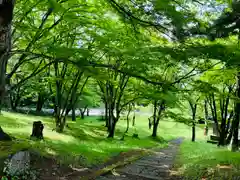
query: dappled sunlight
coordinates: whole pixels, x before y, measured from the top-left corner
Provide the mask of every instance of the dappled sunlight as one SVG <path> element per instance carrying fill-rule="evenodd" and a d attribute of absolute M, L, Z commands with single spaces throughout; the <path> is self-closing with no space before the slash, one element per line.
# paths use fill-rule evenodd
<path fill-rule="evenodd" d="M 44 131 L 43 134 L 44 132 L 44 137 L 48 138 L 48 139 L 60 141 L 68 143 L 75 142 L 76 140 L 76 138 L 72 136 L 58 133 L 55 131 Z"/>
<path fill-rule="evenodd" d="M 27 147 L 41 152 L 41 154 L 55 156 L 64 161 L 75 161 L 79 164 L 88 165 L 102 162 L 122 152 L 126 152 L 130 150 L 139 150 L 151 147 L 164 147 L 168 144 L 161 138 L 155 139 L 151 138 L 152 130 L 149 130 L 146 126 L 148 117 L 144 116 L 136 120 L 136 127 L 130 126 L 129 131 L 123 140 L 119 140 L 121 139 L 126 128 L 126 122 L 122 120 L 117 123 L 115 138 L 111 139 L 106 138 L 107 136 L 107 128 L 103 125 L 106 123 L 95 119 L 98 117 L 90 117 L 83 120 L 77 120 L 76 122 L 68 121 L 68 127 L 65 127 L 63 134 L 52 130 L 55 125 L 53 119 L 44 117 L 41 119 L 37 117 L 25 115 L 19 115 L 15 113 L 4 113 L 7 117 L 3 116 L 4 120 L 2 121 L 3 127 L 6 131 L 13 135 L 18 139 L 23 139 L 22 145 L 27 144 Z M 29 138 L 32 131 L 32 124 L 34 120 L 41 120 L 44 124 L 44 129 L 43 131 L 44 141 L 31 141 Z M 138 133 L 140 139 L 131 138 L 134 133 Z M 23 126 L 16 127 L 17 121 L 22 122 Z M 167 126 L 172 128 L 174 124 L 168 124 Z M 159 129 L 159 134 L 162 135 L 161 126 Z M 14 122 L 9 127 L 6 125 L 11 122 Z M 161 125 L 165 125 L 163 121 Z M 17 116 L 18 120 L 15 120 Z"/>
<path fill-rule="evenodd" d="M 23 127 L 4 127 L 4 131 L 5 130 L 9 132 L 14 135 L 20 134 L 30 137 L 30 136 L 32 132 L 32 128 L 31 127 L 27 127 L 25 126 Z"/>
<path fill-rule="evenodd" d="M 45 152 L 51 155 L 55 155 L 53 156 L 57 155 L 57 152 L 52 149 L 47 147 L 46 149 L 45 147 Z"/>
<path fill-rule="evenodd" d="M 209 144 L 205 142 L 197 142 L 193 143 L 189 141 L 186 141 L 181 145 L 179 154 L 176 162 L 176 166 L 183 175 L 190 177 L 197 177 L 208 174 L 208 175 L 212 175 L 216 176 L 222 173 L 236 173 L 236 171 L 239 171 L 240 154 L 229 151 L 225 148 L 219 148 L 215 145 Z"/>

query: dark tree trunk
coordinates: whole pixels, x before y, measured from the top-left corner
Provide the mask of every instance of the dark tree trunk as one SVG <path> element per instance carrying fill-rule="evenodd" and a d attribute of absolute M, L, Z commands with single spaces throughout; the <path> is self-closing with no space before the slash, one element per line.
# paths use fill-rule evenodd
<path fill-rule="evenodd" d="M 163 100 L 157 109 L 157 106 L 158 104 L 156 100 L 154 103 L 154 113 L 153 128 L 152 137 L 157 137 L 157 133 L 160 117 L 161 115 L 165 105 L 164 106 L 164 102 Z"/>
<path fill-rule="evenodd" d="M 195 142 L 195 137 L 196 139 L 195 135 L 196 136 L 195 123 L 194 121 L 192 124 L 192 142 Z"/>
<path fill-rule="evenodd" d="M 157 137 L 157 132 L 158 124 L 153 124 L 153 128 L 152 137 Z"/>
<path fill-rule="evenodd" d="M 85 113 L 87 109 L 87 106 L 83 108 L 80 108 L 81 119 L 84 119 L 85 117 Z"/>
<path fill-rule="evenodd" d="M 17 90 L 11 90 L 13 91 L 9 92 L 10 105 L 12 110 L 15 111 L 17 111 L 17 108 L 19 104 L 21 97 L 20 92 L 20 88 L 15 89 Z"/>
<path fill-rule="evenodd" d="M 208 119 L 208 113 L 207 100 L 204 100 L 204 104 L 205 116 L 205 121 L 209 120 Z"/>
<path fill-rule="evenodd" d="M 192 142 L 195 142 L 196 136 L 196 130 L 195 125 L 196 127 L 196 122 L 195 117 L 196 119 L 197 105 L 197 101 L 200 99 L 196 99 L 198 100 L 194 103 L 190 100 L 189 99 L 189 103 L 192 113 Z"/>
<path fill-rule="evenodd" d="M 61 117 L 61 119 L 60 117 L 58 121 L 59 123 L 57 125 L 56 130 L 58 133 L 62 133 L 64 129 L 66 122 L 66 117 Z"/>
<path fill-rule="evenodd" d="M 4 0 L 0 1 L 0 49 L 0 114 L 2 109 L 5 93 L 6 95 L 6 73 L 7 65 L 9 57 L 9 52 L 11 49 L 11 24 L 13 16 L 14 2 L 13 0 Z M 0 140 L 11 140 L 11 137 L 4 132 L 0 126 Z"/>
<path fill-rule="evenodd" d="M 136 119 L 135 115 L 135 111 L 134 113 L 132 123 L 133 128 L 135 125 L 135 117 Z"/>
<path fill-rule="evenodd" d="M 237 79 L 237 89 L 236 96 L 238 99 L 235 104 L 235 116 L 232 124 L 233 128 L 233 138 L 232 147 L 232 151 L 237 151 L 239 146 L 238 141 L 239 124 L 240 112 L 240 104 L 239 100 L 240 96 L 240 73 L 239 71 L 236 77 Z"/>
<path fill-rule="evenodd" d="M 226 145 L 229 145 L 231 141 L 233 134 L 233 127 L 232 125 L 229 131 L 228 135 L 226 139 Z"/>
<path fill-rule="evenodd" d="M 109 127 L 109 117 L 108 108 L 108 104 L 109 103 L 105 102 L 105 121 L 106 123 L 105 127 Z"/>
<path fill-rule="evenodd" d="M 88 107 L 87 109 L 87 116 L 89 116 L 89 111 L 90 111 Z"/>
<path fill-rule="evenodd" d="M 13 94 L 12 96 L 10 92 L 10 103 L 12 111 L 16 111 L 15 112 L 17 111 L 17 106 L 15 102 L 13 96 L 12 98 Z"/>
<path fill-rule="evenodd" d="M 214 93 L 212 93 L 209 97 L 209 104 L 211 109 L 213 120 L 215 124 L 216 128 L 216 135 L 219 136 L 220 131 L 219 126 L 217 114 L 217 112 L 215 98 Z"/>
<path fill-rule="evenodd" d="M 41 140 L 39 139 L 43 139 L 43 132 L 44 126 L 41 121 L 35 121 L 33 124 L 32 133 L 31 138 L 35 138 Z"/>
<path fill-rule="evenodd" d="M 126 118 L 127 122 L 127 127 L 125 133 L 127 133 L 129 129 L 130 120 L 129 117 L 132 109 L 130 104 L 129 106 L 127 117 L 127 120 Z"/>
<path fill-rule="evenodd" d="M 108 138 L 114 138 L 115 130 L 116 124 L 116 120 L 114 119 L 113 118 L 112 122 L 109 127 L 111 127 L 109 129 L 109 133 Z"/>
<path fill-rule="evenodd" d="M 218 146 L 224 146 L 226 145 L 227 129 L 227 118 L 228 110 L 229 100 L 229 96 L 227 96 L 226 99 L 220 100 L 221 114 L 222 117 L 221 124 L 220 138 L 219 141 Z M 229 88 L 229 93 L 231 93 L 231 88 Z"/>
<path fill-rule="evenodd" d="M 6 73 L 7 65 L 9 57 L 9 53 L 11 49 L 11 24 L 13 15 L 14 1 L 12 0 L 2 0 L 0 5 L 0 113 L 1 111 L 5 94 L 5 92 L 6 86 L 5 88 L 6 82 Z"/>
<path fill-rule="evenodd" d="M 84 119 L 85 118 L 85 114 L 84 116 L 85 112 L 82 110 L 80 110 L 81 119 Z"/>
<path fill-rule="evenodd" d="M 36 112 L 41 112 L 44 104 L 44 98 L 43 94 L 39 93 L 38 95 L 38 99 L 36 108 Z"/>
<path fill-rule="evenodd" d="M 76 121 L 75 106 L 74 108 L 73 106 L 72 111 L 72 121 Z"/>
<path fill-rule="evenodd" d="M 234 113 L 234 111 L 232 110 L 228 119 L 226 131 L 228 132 L 226 133 L 230 133 L 231 129 L 230 127 L 231 121 L 233 117 Z"/>

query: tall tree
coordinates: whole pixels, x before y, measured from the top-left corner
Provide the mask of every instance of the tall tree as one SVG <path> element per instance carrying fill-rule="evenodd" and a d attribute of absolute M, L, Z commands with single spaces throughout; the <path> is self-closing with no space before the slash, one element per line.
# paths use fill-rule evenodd
<path fill-rule="evenodd" d="M 6 72 L 8 60 L 10 56 L 11 46 L 11 25 L 13 17 L 14 1 L 15 0 L 1 0 L 0 3 L 0 114 L 1 112 L 2 106 L 5 92 L 6 76 Z M 0 140 L 9 140 L 11 139 L 7 134 L 3 132 L 2 128 L 0 126 Z"/>

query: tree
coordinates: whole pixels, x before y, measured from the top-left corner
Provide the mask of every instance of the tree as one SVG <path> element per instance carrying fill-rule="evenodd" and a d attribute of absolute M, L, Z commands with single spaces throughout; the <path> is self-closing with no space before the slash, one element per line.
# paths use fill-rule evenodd
<path fill-rule="evenodd" d="M 192 115 L 192 121 L 191 119 L 192 124 L 191 122 L 192 126 L 192 142 L 195 142 L 196 136 L 196 118 L 197 108 L 200 97 L 199 95 L 194 94 L 194 91 L 191 91 L 193 92 L 189 92 L 192 94 L 188 94 L 187 97 L 186 97 L 190 107 Z"/>
<path fill-rule="evenodd" d="M 1 112 L 2 106 L 5 92 L 5 88 L 6 78 L 5 80 L 6 75 L 6 71 L 8 60 L 10 55 L 11 47 L 11 24 L 13 16 L 14 2 L 13 0 L 4 0 L 0 1 L 0 114 Z M 10 140 L 11 138 L 7 134 L 3 132 L 2 128 L 0 126 L 0 140 Z"/>

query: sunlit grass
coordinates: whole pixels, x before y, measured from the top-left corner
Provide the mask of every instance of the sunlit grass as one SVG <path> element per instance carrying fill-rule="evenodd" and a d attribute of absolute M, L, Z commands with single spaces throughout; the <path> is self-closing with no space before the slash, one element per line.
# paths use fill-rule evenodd
<path fill-rule="evenodd" d="M 60 134 L 54 131 L 53 132 L 54 124 L 54 119 L 50 117 L 43 117 L 35 116 L 4 112 L 2 116 L 0 116 L 0 124 L 6 132 L 17 138 L 18 141 L 11 144 L 2 145 L 2 147 L 6 147 L 5 150 L 1 150 L 1 155 L 6 155 L 17 150 L 24 148 L 30 148 L 39 152 L 45 155 L 51 155 L 58 156 L 63 162 L 80 164 L 85 165 L 89 165 L 99 163 L 105 161 L 110 157 L 116 155 L 120 152 L 135 149 L 154 147 L 163 147 L 167 145 L 167 142 L 154 140 L 150 137 L 153 130 L 148 129 L 148 116 L 136 116 L 136 124 L 133 128 L 130 122 L 130 128 L 123 141 L 121 139 L 126 129 L 126 122 L 123 118 L 117 123 L 116 134 L 114 139 L 107 139 L 107 134 L 106 127 L 104 127 L 105 122 L 96 119 L 98 117 L 87 117 L 83 120 L 78 118 L 76 122 L 67 121 L 69 128 L 65 128 L 64 133 Z M 159 125 L 159 136 L 163 137 L 164 139 L 169 140 L 179 137 L 189 137 L 191 134 L 191 128 L 183 124 L 169 121 L 161 121 Z M 45 140 L 40 142 L 31 141 L 29 138 L 31 134 L 33 121 L 38 121 L 40 119 L 44 125 L 44 136 Z M 131 138 L 134 133 L 138 134 L 140 139 Z"/>
<path fill-rule="evenodd" d="M 215 145 L 207 143 L 204 141 L 195 142 L 193 143 L 189 141 L 184 141 L 180 148 L 180 152 L 176 161 L 176 168 L 179 168 L 182 173 L 183 173 L 185 177 L 202 179 L 200 177 L 212 176 L 216 177 L 221 177 L 226 176 L 230 179 L 230 176 L 239 176 L 240 164 L 240 154 L 237 152 L 232 152 L 225 148 L 220 148 Z M 225 167 L 221 168 L 218 167 Z"/>

